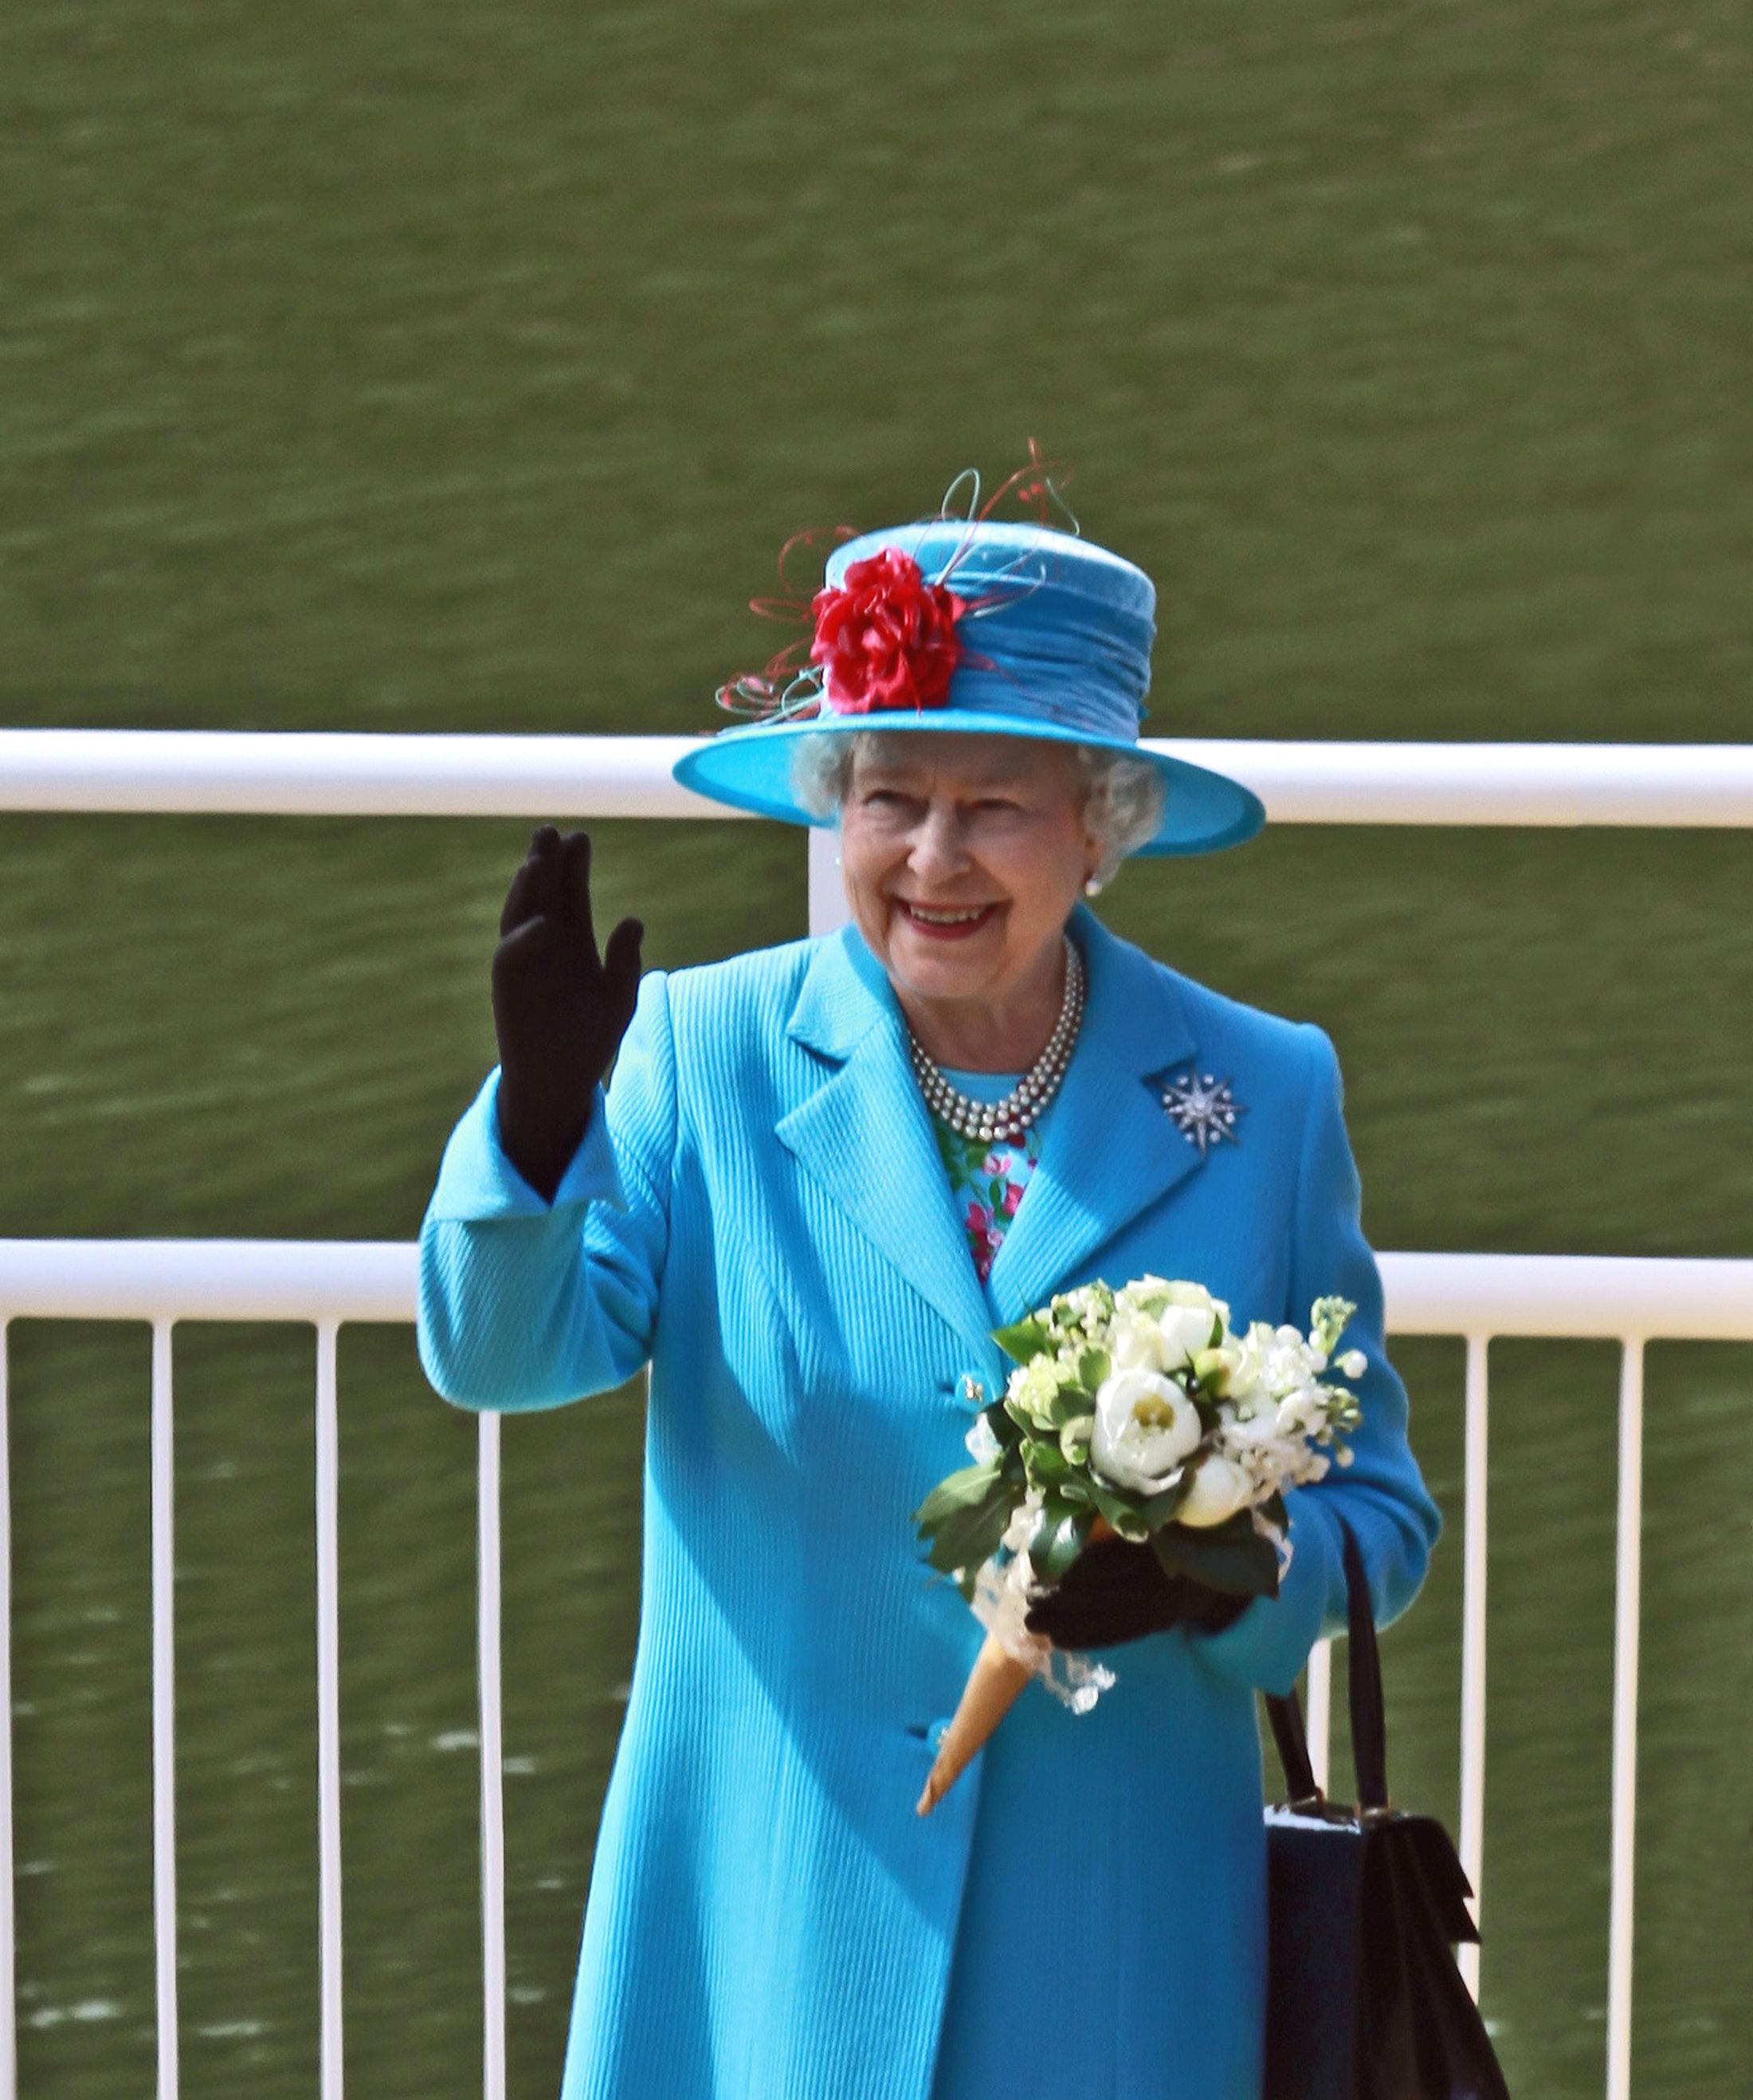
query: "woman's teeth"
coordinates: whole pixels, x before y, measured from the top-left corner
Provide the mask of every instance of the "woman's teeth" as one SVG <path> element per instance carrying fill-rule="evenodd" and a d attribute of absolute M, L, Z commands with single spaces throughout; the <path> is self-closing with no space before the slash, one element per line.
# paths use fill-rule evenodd
<path fill-rule="evenodd" d="M 984 915 L 989 907 L 983 906 L 951 911 L 934 911 L 909 903 L 905 907 L 910 915 L 927 924 L 948 925 L 970 923 Z"/>

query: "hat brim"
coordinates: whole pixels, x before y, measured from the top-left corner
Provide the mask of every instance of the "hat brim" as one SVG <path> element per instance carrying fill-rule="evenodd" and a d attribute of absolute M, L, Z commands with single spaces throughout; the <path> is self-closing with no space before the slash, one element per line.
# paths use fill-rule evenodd
<path fill-rule="evenodd" d="M 1165 791 L 1164 820 L 1155 835 L 1134 851 L 1146 856 L 1191 855 L 1218 850 L 1252 838 L 1266 823 L 1265 807 L 1249 788 L 1227 776 L 1123 739 L 1106 738 L 1031 717 L 945 707 L 927 712 L 830 715 L 793 721 L 757 724 L 720 732 L 683 755 L 672 766 L 672 777 L 692 792 L 760 815 L 797 824 L 830 825 L 834 818 L 812 815 L 798 800 L 791 779 L 793 756 L 799 739 L 874 731 L 912 734 L 962 733 L 1088 746 L 1144 761 L 1162 777 Z"/>

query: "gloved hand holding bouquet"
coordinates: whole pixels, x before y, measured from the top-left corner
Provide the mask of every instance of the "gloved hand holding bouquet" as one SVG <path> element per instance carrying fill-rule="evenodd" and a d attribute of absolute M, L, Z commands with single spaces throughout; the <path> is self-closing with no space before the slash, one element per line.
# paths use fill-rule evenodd
<path fill-rule="evenodd" d="M 927 1815 L 991 1734 L 1033 1674 L 1077 1711 L 1086 1711 L 1115 1678 L 1105 1666 L 1058 1648 L 1027 1621 L 1089 1546 L 1110 1538 L 1148 1546 L 1168 1577 L 1242 1599 L 1275 1595 L 1288 1550 L 1283 1489 L 1318 1480 L 1350 1455 L 1337 1438 L 1361 1419 L 1356 1395 L 1324 1377 L 1330 1365 L 1353 1381 L 1367 1368 L 1362 1352 L 1332 1356 L 1354 1305 L 1337 1297 L 1315 1302 L 1309 1333 L 1257 1321 L 1241 1335 L 1230 1329 L 1228 1305 L 1196 1283 L 1147 1276 L 1115 1290 L 1100 1281 L 1069 1291 L 994 1337 L 1016 1365 L 1002 1397 L 982 1407 L 967 1440 L 976 1462 L 943 1480 L 913 1515 L 932 1565 L 951 1575 L 989 1631 L 916 1809 Z"/>

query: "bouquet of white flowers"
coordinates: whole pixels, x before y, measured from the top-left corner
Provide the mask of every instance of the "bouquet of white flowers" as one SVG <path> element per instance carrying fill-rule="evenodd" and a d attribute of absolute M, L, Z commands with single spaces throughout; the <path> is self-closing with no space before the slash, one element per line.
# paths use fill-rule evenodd
<path fill-rule="evenodd" d="M 943 1480 L 913 1515 L 932 1564 L 953 1577 L 989 1633 L 917 1808 L 927 1814 L 991 1733 L 1033 1674 L 1077 1711 L 1086 1711 L 1115 1678 L 1090 1658 L 1065 1654 L 1025 1627 L 1026 1612 L 1092 1540 L 1114 1536 L 1151 1546 L 1165 1570 L 1236 1595 L 1273 1595 L 1288 1555 L 1283 1489 L 1319 1479 L 1350 1454 L 1337 1437 L 1361 1419 L 1357 1396 L 1324 1376 L 1330 1366 L 1354 1381 L 1367 1368 L 1362 1352 L 1332 1354 L 1355 1306 L 1339 1297 L 1315 1302 L 1308 1334 L 1257 1321 L 1240 1336 L 1229 1327 L 1229 1307 L 1198 1284 L 1147 1276 L 1115 1290 L 1099 1281 L 1066 1293 L 994 1337 L 1015 1364 L 1002 1397 L 982 1407 L 966 1440 L 975 1462 Z"/>

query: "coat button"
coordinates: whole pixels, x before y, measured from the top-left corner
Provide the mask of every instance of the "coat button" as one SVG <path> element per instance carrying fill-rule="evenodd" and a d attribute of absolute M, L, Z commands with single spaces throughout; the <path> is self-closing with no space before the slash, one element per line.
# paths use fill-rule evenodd
<path fill-rule="evenodd" d="M 926 1732 L 926 1742 L 935 1754 L 940 1747 L 943 1738 L 949 1725 L 949 1717 L 939 1717 L 930 1724 Z"/>

